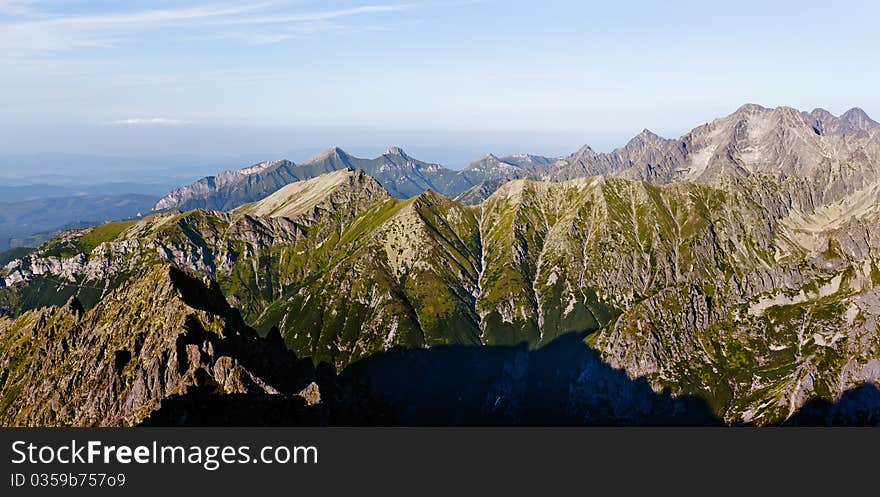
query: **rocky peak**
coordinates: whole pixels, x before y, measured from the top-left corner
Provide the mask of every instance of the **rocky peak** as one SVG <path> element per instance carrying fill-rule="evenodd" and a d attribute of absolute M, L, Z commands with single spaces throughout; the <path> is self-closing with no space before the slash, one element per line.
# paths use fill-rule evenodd
<path fill-rule="evenodd" d="M 823 108 L 815 108 L 808 114 L 816 119 L 831 120 L 837 118 L 831 112 Z"/>
<path fill-rule="evenodd" d="M 588 145 L 584 145 L 574 153 L 573 156 L 578 157 L 592 157 L 598 154 Z"/>
<path fill-rule="evenodd" d="M 236 213 L 260 217 L 277 217 L 294 218 L 314 212 L 316 207 L 325 204 L 334 205 L 338 204 L 343 205 L 369 204 L 387 199 L 389 194 L 381 185 L 363 171 L 350 168 L 345 168 L 309 179 L 288 184 L 269 196 L 259 201 L 244 205 L 235 210 Z"/>
<path fill-rule="evenodd" d="M 747 103 L 738 108 L 734 113 L 734 115 L 741 116 L 760 113 L 770 110 L 758 104 L 751 103 Z"/>
<path fill-rule="evenodd" d="M 815 131 L 821 134 L 827 134 L 836 131 L 840 123 L 840 119 L 825 109 L 821 108 L 816 108 L 808 114 L 804 115 L 811 123 Z"/>
<path fill-rule="evenodd" d="M 880 126 L 880 123 L 878 123 L 869 117 L 867 113 L 862 108 L 855 107 L 842 114 L 840 118 L 842 126 L 848 131 L 866 131 L 872 128 Z"/>
<path fill-rule="evenodd" d="M 434 189 L 428 188 L 423 192 L 416 197 L 415 198 L 414 204 L 424 204 L 429 205 L 439 203 L 437 202 L 444 203 L 450 202 L 447 198 L 435 191 Z"/>
<path fill-rule="evenodd" d="M 513 172 L 517 174 L 522 173 L 523 169 L 518 165 L 499 158 L 492 153 L 488 153 L 482 157 L 482 158 L 467 165 L 463 170 L 466 171 L 483 171 L 484 173 L 497 174 L 506 174 L 505 172 Z"/>
<path fill-rule="evenodd" d="M 311 159 L 305 162 L 305 164 L 310 164 L 322 161 L 333 158 L 343 160 L 347 159 L 349 156 L 344 150 L 337 146 L 332 146 Z"/>
<path fill-rule="evenodd" d="M 779 132 L 785 128 L 792 129 L 797 129 L 801 130 L 812 125 L 811 120 L 805 117 L 802 112 L 792 107 L 785 106 L 781 106 L 771 110 L 770 116 L 773 120 L 772 125 L 776 127 Z"/>
<path fill-rule="evenodd" d="M 502 159 L 503 160 L 512 163 L 530 163 L 543 164 L 547 163 L 552 162 L 552 159 L 547 157 L 529 154 L 521 153 L 516 153 Z"/>
<path fill-rule="evenodd" d="M 647 141 L 651 141 L 662 140 L 662 137 L 646 128 L 641 131 L 637 137 Z"/>
<path fill-rule="evenodd" d="M 501 158 L 500 160 L 506 163 L 514 165 L 534 173 L 538 172 L 538 169 L 553 163 L 555 159 L 542 156 L 527 154 L 523 153 L 519 153 Z"/>
<path fill-rule="evenodd" d="M 403 158 L 408 159 L 409 157 L 402 148 L 395 146 L 389 148 L 385 151 L 383 155 L 391 155 L 398 156 Z"/>
<path fill-rule="evenodd" d="M 286 164 L 292 166 L 295 164 L 285 159 L 281 159 L 279 160 L 273 160 L 261 162 L 257 164 L 240 169 L 238 172 L 245 175 L 251 175 L 266 171 Z"/>
<path fill-rule="evenodd" d="M 626 148 L 649 146 L 658 144 L 663 142 L 665 140 L 658 135 L 647 129 L 643 129 L 641 132 L 630 140 L 625 147 Z"/>
<path fill-rule="evenodd" d="M 757 104 L 748 103 L 743 105 L 731 114 L 715 121 L 721 123 L 732 124 L 743 128 L 747 126 L 751 123 L 769 121 L 774 114 L 778 116 L 779 114 L 775 108 L 767 108 Z"/>

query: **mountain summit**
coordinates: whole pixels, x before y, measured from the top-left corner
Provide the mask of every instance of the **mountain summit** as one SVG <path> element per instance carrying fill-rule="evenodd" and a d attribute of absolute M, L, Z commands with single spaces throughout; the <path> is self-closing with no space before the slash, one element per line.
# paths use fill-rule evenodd
<path fill-rule="evenodd" d="M 840 120 L 846 131 L 866 131 L 880 127 L 880 124 L 869 117 L 865 111 L 857 107 L 849 110 L 840 116 Z"/>
<path fill-rule="evenodd" d="M 336 164 L 348 164 L 351 160 L 351 156 L 338 146 L 332 146 L 302 164 L 307 165 L 311 165 L 329 162 Z M 345 168 L 349 166 L 341 166 Z"/>
<path fill-rule="evenodd" d="M 393 155 L 400 156 L 405 158 L 408 157 L 407 155 L 402 148 L 395 146 L 389 148 L 385 151 L 383 155 Z"/>

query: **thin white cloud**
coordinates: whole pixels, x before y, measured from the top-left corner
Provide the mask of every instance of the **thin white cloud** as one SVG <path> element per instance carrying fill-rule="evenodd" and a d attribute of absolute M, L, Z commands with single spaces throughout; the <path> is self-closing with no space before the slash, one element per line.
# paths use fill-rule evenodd
<path fill-rule="evenodd" d="M 346 9 L 323 11 L 299 14 L 253 17 L 248 17 L 236 19 L 225 20 L 221 23 L 230 24 L 270 24 L 301 23 L 323 21 L 358 15 L 395 12 L 411 8 L 414 6 L 410 4 L 395 4 L 391 5 L 376 5 L 364 6 Z"/>
<path fill-rule="evenodd" d="M 259 9 L 262 5 L 230 7 L 219 7 L 207 6 L 177 9 L 152 10 L 128 13 L 61 17 L 28 22 L 22 24 L 35 25 L 45 27 L 56 26 L 91 27 L 128 25 L 133 24 L 152 24 L 222 17 L 245 13 Z"/>
<path fill-rule="evenodd" d="M 255 11 L 262 8 L 263 4 L 243 6 L 206 6 L 174 9 L 150 10 L 126 13 L 116 13 L 40 18 L 33 18 L 0 24 L 0 55 L 14 56 L 29 52 L 44 52 L 59 51 L 93 47 L 111 47 L 120 36 L 127 36 L 138 28 L 162 27 L 175 24 L 181 24 L 233 16 Z"/>
<path fill-rule="evenodd" d="M 154 117 L 150 118 L 134 118 L 112 121 L 112 124 L 126 126 L 178 126 L 192 124 L 192 122 L 188 121 L 158 117 Z"/>
<path fill-rule="evenodd" d="M 115 46 L 122 40 L 129 40 L 138 37 L 137 32 L 149 29 L 172 27 L 185 27 L 189 29 L 200 24 L 212 26 L 220 37 L 238 38 L 259 44 L 280 42 L 296 34 L 304 34 L 335 30 L 336 26 L 331 21 L 352 16 L 397 12 L 414 6 L 410 4 L 369 5 L 343 9 L 300 13 L 278 12 L 268 15 L 269 9 L 273 2 L 247 5 L 207 5 L 173 9 L 148 10 L 122 13 L 107 13 L 54 17 L 37 17 L 30 15 L 26 18 L 0 23 L 0 56 L 21 57 L 31 53 L 67 51 L 83 48 L 109 48 Z M 286 24 L 288 30 L 282 33 L 264 34 L 223 33 L 217 26 L 252 26 Z M 28 0 L 0 0 L 0 9 L 27 5 Z"/>
<path fill-rule="evenodd" d="M 31 12 L 31 5 L 35 2 L 32 0 L 0 0 L 0 14 L 19 15 L 27 14 Z"/>

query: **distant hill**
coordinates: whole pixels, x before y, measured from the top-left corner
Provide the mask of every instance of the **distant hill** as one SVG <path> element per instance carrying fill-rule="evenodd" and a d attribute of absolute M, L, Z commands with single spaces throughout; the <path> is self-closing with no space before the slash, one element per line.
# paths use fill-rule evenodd
<path fill-rule="evenodd" d="M 83 195 L 45 198 L 12 202 L 0 202 L 0 250 L 7 248 L 18 240 L 34 237 L 38 245 L 62 229 L 100 224 L 112 220 L 129 219 L 148 212 L 156 199 L 155 195 L 125 194 L 123 195 Z M 4 238 L 6 247 L 1 243 Z"/>
<path fill-rule="evenodd" d="M 356 157 L 337 147 L 331 147 L 311 159 L 299 164 L 286 160 L 267 161 L 238 170 L 224 172 L 203 178 L 191 184 L 176 189 L 161 199 L 153 208 L 157 211 L 173 209 L 183 211 L 195 208 L 205 208 L 217 210 L 231 210 L 245 203 L 261 200 L 289 183 L 310 179 L 325 173 L 345 169 L 360 169 L 376 180 L 395 198 L 410 198 L 430 189 L 448 196 L 453 196 L 488 181 L 496 185 L 517 178 L 530 176 L 540 167 L 553 163 L 554 159 L 522 154 L 499 159 L 490 154 L 457 172 L 438 164 L 421 161 L 410 156 L 400 147 L 391 147 L 378 157 L 371 159 Z"/>

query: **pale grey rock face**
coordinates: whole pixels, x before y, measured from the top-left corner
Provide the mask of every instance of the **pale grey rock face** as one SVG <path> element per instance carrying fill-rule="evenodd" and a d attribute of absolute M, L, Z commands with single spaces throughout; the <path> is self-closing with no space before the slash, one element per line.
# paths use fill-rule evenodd
<path fill-rule="evenodd" d="M 515 179 L 524 178 L 529 176 L 529 171 L 519 165 L 497 157 L 490 153 L 480 159 L 469 164 L 458 174 L 472 182 L 509 181 Z"/>
<path fill-rule="evenodd" d="M 771 109 L 748 103 L 732 114 L 698 127 L 678 139 L 665 139 L 646 129 L 622 147 L 608 153 L 597 153 L 586 145 L 570 156 L 558 159 L 537 158 L 530 160 L 516 160 L 515 156 L 500 161 L 520 168 L 502 173 L 500 168 L 484 167 L 487 157 L 469 167 L 473 176 L 463 190 L 478 187 L 485 191 L 496 188 L 505 181 L 522 178 L 550 181 L 561 181 L 595 175 L 606 175 L 661 184 L 683 181 L 710 183 L 765 176 L 788 181 L 785 186 L 794 201 L 804 206 L 833 202 L 870 184 L 876 176 L 880 154 L 880 126 L 860 109 L 853 109 L 838 117 L 820 108 L 808 113 L 785 107 Z M 493 175 L 474 174 L 484 169 L 492 171 Z M 468 167 L 458 175 L 467 178 Z M 462 198 L 478 198 L 472 192 Z"/>
<path fill-rule="evenodd" d="M 184 210 L 195 208 L 205 208 L 222 210 L 229 209 L 246 202 L 259 199 L 273 192 L 275 188 L 299 179 L 295 172 L 295 164 L 286 160 L 276 160 L 259 163 L 239 170 L 222 172 L 215 176 L 209 176 L 189 185 L 176 189 L 158 201 L 152 210 L 157 211 L 173 209 Z"/>

